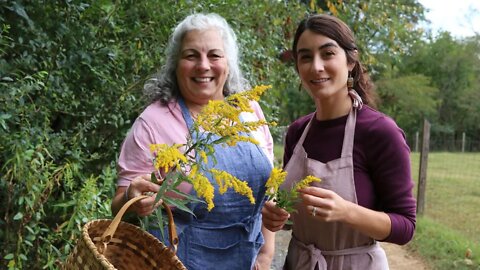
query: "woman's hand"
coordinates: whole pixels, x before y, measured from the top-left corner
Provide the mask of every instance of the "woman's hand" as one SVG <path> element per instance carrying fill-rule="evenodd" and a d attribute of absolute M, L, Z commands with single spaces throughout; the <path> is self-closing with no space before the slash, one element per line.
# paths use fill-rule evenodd
<path fill-rule="evenodd" d="M 300 190 L 300 197 L 307 212 L 316 218 L 326 222 L 345 221 L 349 212 L 349 207 L 351 204 L 351 202 L 345 200 L 336 193 L 330 190 L 325 189 L 317 187 L 307 187 Z"/>
<path fill-rule="evenodd" d="M 281 208 L 277 207 L 275 203 L 272 201 L 267 201 L 262 209 L 262 220 L 264 227 L 273 232 L 275 232 L 283 228 L 284 225 L 288 219 L 289 219 L 290 215 L 288 212 Z"/>
<path fill-rule="evenodd" d="M 358 204 L 345 200 L 336 193 L 330 190 L 316 187 L 308 187 L 303 189 L 299 190 L 303 204 L 307 211 L 315 218 L 325 222 L 333 222 L 335 221 L 342 222 L 361 232 L 366 235 L 378 240 L 382 240 L 389 236 L 391 232 L 391 221 L 389 215 L 383 212 L 377 211 L 360 206 Z"/>
<path fill-rule="evenodd" d="M 129 199 L 142 195 L 146 193 L 158 193 L 160 186 L 150 181 L 150 175 L 142 175 L 136 177 L 131 183 L 127 190 L 128 194 L 127 194 Z M 143 199 L 135 203 L 130 207 L 130 211 L 135 212 L 139 217 L 147 216 L 153 213 L 156 209 L 162 202 L 161 200 L 155 204 L 155 197 L 153 194 L 151 197 Z"/>
<path fill-rule="evenodd" d="M 118 187 L 114 198 L 111 205 L 113 214 L 116 214 L 120 209 L 126 202 L 126 198 L 131 199 L 134 197 L 147 193 L 156 193 L 159 191 L 160 185 L 150 182 L 150 176 L 151 175 L 147 174 L 136 177 L 130 184 L 128 188 L 124 186 Z M 153 194 L 151 197 L 143 199 L 134 203 L 128 210 L 128 212 L 135 212 L 139 216 L 147 216 L 153 213 L 158 206 L 162 204 L 162 200 L 158 201 L 155 205 L 155 194 Z"/>

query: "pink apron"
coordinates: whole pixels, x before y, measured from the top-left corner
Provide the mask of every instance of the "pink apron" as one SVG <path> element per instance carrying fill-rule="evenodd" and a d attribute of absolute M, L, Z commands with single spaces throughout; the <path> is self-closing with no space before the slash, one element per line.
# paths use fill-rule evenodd
<path fill-rule="evenodd" d="M 324 269 L 335 270 L 344 269 L 380 270 L 389 269 L 385 252 L 374 239 L 362 234 L 345 224 L 338 222 L 323 222 L 313 218 L 311 214 L 301 207 L 297 207 L 298 212 L 291 215 L 293 223 L 291 239 L 284 269 L 293 270 L 304 270 Z M 313 185 L 334 191 L 346 200 L 357 203 L 353 171 L 353 147 L 357 108 L 362 105 L 354 101 L 354 107 L 349 113 L 346 125 L 341 158 L 324 163 L 308 158 L 303 146 L 304 140 L 310 128 L 312 120 L 309 122 L 295 148 L 292 156 L 284 169 L 289 173 L 282 187 L 290 187 L 308 175 L 315 175 L 323 180 L 319 183 L 314 183 Z"/>

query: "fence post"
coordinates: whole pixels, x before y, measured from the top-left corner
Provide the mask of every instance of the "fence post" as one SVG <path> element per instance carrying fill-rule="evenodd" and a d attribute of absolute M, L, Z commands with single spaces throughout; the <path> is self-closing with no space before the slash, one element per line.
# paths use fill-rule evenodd
<path fill-rule="evenodd" d="M 466 152 L 465 151 L 466 137 L 466 135 L 464 131 L 462 134 L 462 153 Z"/>
<path fill-rule="evenodd" d="M 425 118 L 424 120 L 422 140 L 422 144 L 420 156 L 419 174 L 417 194 L 417 215 L 423 215 L 424 211 L 426 187 L 427 175 L 428 155 L 429 151 L 430 131 L 430 124 Z"/>
<path fill-rule="evenodd" d="M 418 152 L 418 145 L 419 137 L 419 133 L 418 130 L 415 134 L 415 147 L 414 149 L 416 149 L 413 151 Z"/>

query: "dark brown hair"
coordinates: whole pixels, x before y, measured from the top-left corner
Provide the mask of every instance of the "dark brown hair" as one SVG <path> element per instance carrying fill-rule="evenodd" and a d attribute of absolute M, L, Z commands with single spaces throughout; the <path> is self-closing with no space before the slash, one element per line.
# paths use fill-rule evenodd
<path fill-rule="evenodd" d="M 365 69 L 359 60 L 358 51 L 353 33 L 345 23 L 336 17 L 324 14 L 317 14 L 309 16 L 300 22 L 297 28 L 294 39 L 292 51 L 295 62 L 295 66 L 298 73 L 297 62 L 297 51 L 298 41 L 301 35 L 304 31 L 309 30 L 315 33 L 323 35 L 337 42 L 340 47 L 344 49 L 349 64 L 355 64 L 351 74 L 354 79 L 353 89 L 355 89 L 361 97 L 364 104 L 376 105 L 375 104 L 373 89 L 373 85 Z"/>

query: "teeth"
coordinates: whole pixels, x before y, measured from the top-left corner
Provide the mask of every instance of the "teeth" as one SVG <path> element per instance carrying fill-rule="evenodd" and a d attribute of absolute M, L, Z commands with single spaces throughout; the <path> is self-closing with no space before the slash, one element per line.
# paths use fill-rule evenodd
<path fill-rule="evenodd" d="M 313 83 L 320 83 L 324 82 L 328 80 L 328 78 L 322 78 L 324 79 L 312 80 L 310 81 Z"/>
<path fill-rule="evenodd" d="M 211 78 L 194 78 L 194 81 L 203 83 L 208 82 L 209 82 L 213 79 Z"/>

